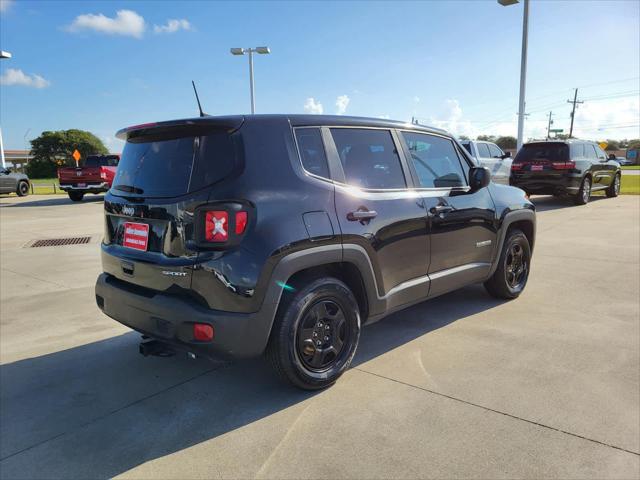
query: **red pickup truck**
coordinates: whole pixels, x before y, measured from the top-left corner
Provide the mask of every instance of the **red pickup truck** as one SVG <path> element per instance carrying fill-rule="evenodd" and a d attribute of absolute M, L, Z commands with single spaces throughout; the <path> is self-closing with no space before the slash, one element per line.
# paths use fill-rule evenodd
<path fill-rule="evenodd" d="M 82 167 L 67 167 L 59 168 L 57 173 L 61 190 L 67 192 L 71 201 L 81 201 L 86 193 L 92 193 L 96 194 L 108 191 L 112 184 L 120 157 L 119 155 L 90 155 L 86 159 Z"/>

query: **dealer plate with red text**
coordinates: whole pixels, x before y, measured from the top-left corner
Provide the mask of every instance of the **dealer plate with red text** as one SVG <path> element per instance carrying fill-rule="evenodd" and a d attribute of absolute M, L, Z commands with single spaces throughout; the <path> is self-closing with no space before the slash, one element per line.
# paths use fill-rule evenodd
<path fill-rule="evenodd" d="M 148 247 L 149 224 L 146 224 L 126 222 L 124 225 L 124 231 L 123 246 L 137 250 L 146 251 Z"/>

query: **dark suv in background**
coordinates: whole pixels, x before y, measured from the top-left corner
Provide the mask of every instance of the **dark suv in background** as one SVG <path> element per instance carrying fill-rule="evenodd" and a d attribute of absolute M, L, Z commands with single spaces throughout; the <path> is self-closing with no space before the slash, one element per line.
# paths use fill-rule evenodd
<path fill-rule="evenodd" d="M 316 389 L 331 385 L 352 362 L 362 326 L 408 306 L 475 282 L 483 282 L 490 294 L 507 299 L 518 297 L 527 283 L 535 234 L 535 212 L 522 190 L 489 182 L 490 171 L 477 165 L 451 136 L 440 130 L 380 119 L 295 115 L 258 115 L 199 118 L 142 125 L 120 131 L 118 137 L 127 140 L 113 185 L 105 198 L 105 236 L 101 247 L 103 271 L 96 282 L 96 303 L 107 315 L 147 336 L 140 351 L 148 355 L 182 348 L 194 354 L 251 357 L 265 353 L 281 376 L 301 388 Z"/>
<path fill-rule="evenodd" d="M 604 190 L 608 197 L 615 197 L 619 195 L 621 179 L 621 168 L 614 155 L 608 156 L 600 146 L 592 142 L 577 140 L 564 140 L 560 141 L 544 141 L 525 144 L 516 155 L 511 166 L 510 184 L 520 188 L 529 194 L 560 195 L 567 194 L 572 195 L 576 204 L 583 205 L 588 202 L 592 192 Z"/>

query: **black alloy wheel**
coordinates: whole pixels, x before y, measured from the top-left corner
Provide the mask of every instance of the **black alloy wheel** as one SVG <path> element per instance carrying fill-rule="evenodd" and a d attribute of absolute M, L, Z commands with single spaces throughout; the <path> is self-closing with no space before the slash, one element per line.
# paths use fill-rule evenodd
<path fill-rule="evenodd" d="M 327 369 L 338 359 L 349 339 L 349 330 L 346 326 L 346 318 L 342 309 L 333 299 L 325 299 L 319 301 L 308 308 L 299 325 L 297 337 L 297 352 L 302 363 L 311 370 L 319 372 Z"/>
<path fill-rule="evenodd" d="M 526 281 L 528 274 L 528 258 L 526 257 L 524 247 L 517 243 L 513 243 L 505 257 L 505 280 L 511 289 L 521 289 Z"/>

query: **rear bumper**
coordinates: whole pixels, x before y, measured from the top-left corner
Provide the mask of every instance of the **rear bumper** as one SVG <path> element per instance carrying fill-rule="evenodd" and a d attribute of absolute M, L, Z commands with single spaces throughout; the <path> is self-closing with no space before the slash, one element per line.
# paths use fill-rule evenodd
<path fill-rule="evenodd" d="M 97 278 L 95 290 L 97 304 L 106 315 L 138 332 L 200 355 L 239 358 L 259 356 L 266 347 L 277 304 L 265 303 L 259 311 L 254 313 L 238 313 L 210 310 L 184 298 L 140 288 L 104 273 Z M 202 323 L 211 325 L 215 332 L 213 342 L 194 341 L 192 333 L 194 323 Z"/>
<path fill-rule="evenodd" d="M 510 178 L 510 185 L 517 187 L 528 193 L 547 194 L 565 193 L 574 194 L 579 190 L 580 184 L 582 179 L 580 175 L 567 174 L 561 175 L 553 175 L 539 174 L 523 173 L 521 174 L 512 174 Z"/>
<path fill-rule="evenodd" d="M 101 183 L 93 184 L 89 183 L 84 186 L 79 186 L 72 184 L 60 184 L 60 189 L 64 191 L 74 191 L 94 193 L 104 192 L 108 191 L 110 187 L 106 181 Z"/>

